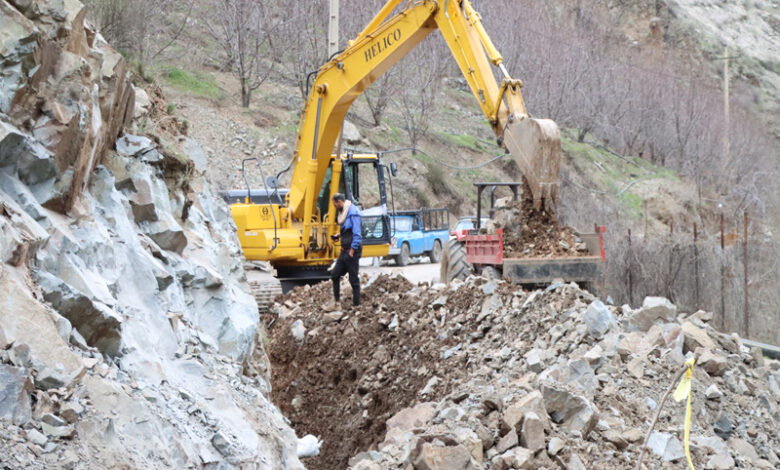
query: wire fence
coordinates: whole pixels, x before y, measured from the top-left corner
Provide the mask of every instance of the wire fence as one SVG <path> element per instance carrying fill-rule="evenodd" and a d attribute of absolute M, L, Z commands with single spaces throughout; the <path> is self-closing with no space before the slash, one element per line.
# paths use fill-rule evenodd
<path fill-rule="evenodd" d="M 737 332 L 744 337 L 780 345 L 780 270 L 778 266 L 780 247 L 770 234 L 758 226 L 752 226 L 747 213 L 729 220 L 724 217 L 714 226 L 702 227 L 695 224 L 685 227 L 671 228 L 668 234 L 647 236 L 643 232 L 629 229 L 605 233 L 607 264 L 605 276 L 606 293 L 612 296 L 616 303 L 627 303 L 633 307 L 640 306 L 645 296 L 663 296 L 668 298 L 683 311 L 692 312 L 702 309 L 714 313 L 714 326 L 726 332 Z"/>

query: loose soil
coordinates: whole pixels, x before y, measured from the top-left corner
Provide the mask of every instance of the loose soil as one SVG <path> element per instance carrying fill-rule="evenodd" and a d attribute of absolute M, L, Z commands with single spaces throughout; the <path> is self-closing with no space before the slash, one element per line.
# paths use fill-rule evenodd
<path fill-rule="evenodd" d="M 556 257 L 587 256 L 588 252 L 576 250 L 576 236 L 572 228 L 566 226 L 562 227 L 558 225 L 554 218 L 546 212 L 530 210 L 530 214 L 523 214 L 524 222 L 519 232 L 505 231 L 503 236 L 504 244 L 504 256 L 508 258 L 541 257 Z M 561 242 L 566 243 L 565 247 Z"/>
<path fill-rule="evenodd" d="M 561 226 L 555 214 L 542 209 L 537 210 L 533 208 L 533 199 L 525 196 L 522 201 L 510 203 L 509 206 L 500 210 L 514 210 L 519 212 L 518 228 L 514 230 L 505 228 L 503 233 L 504 251 L 504 257 L 511 258 L 536 258 L 584 256 L 588 255 L 587 251 L 576 251 L 576 235 L 573 229 L 567 226 Z M 527 195 L 531 194 L 526 182 L 522 194 Z"/>
<path fill-rule="evenodd" d="M 330 314 L 322 308 L 332 300 L 331 282 L 296 289 L 281 299 L 295 309 L 268 327 L 269 343 L 267 348 L 271 360 L 273 401 L 290 420 L 298 435 L 313 434 L 324 440 L 320 456 L 306 461 L 309 468 L 341 470 L 347 468 L 349 458 L 382 442 L 386 433 L 385 422 L 397 412 L 419 401 L 436 400 L 451 392 L 452 387 L 463 378 L 463 371 L 452 368 L 454 361 L 443 362 L 440 357 L 441 349 L 468 340 L 454 335 L 442 338 L 436 321 L 431 321 L 430 305 L 442 292 L 416 287 L 404 278 L 381 275 L 362 291 L 363 304 L 356 309 L 344 303 L 337 308 L 345 315 L 338 321 L 327 320 Z M 471 286 L 464 286 L 456 292 L 449 294 L 448 307 L 450 311 L 470 309 L 476 294 Z M 299 344 L 291 337 L 290 326 L 297 319 L 302 319 L 307 331 L 305 340 Z M 442 379 L 431 394 L 422 397 L 419 393 L 434 376 Z M 399 328 L 388 329 L 396 314 Z M 342 288 L 343 298 L 350 298 L 351 293 Z"/>

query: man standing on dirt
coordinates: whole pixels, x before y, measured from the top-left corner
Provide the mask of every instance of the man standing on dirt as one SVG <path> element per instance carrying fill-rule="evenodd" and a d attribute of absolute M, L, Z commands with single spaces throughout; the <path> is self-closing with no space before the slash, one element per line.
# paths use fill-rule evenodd
<path fill-rule="evenodd" d="M 349 280 L 353 293 L 353 305 L 358 306 L 360 302 L 359 261 L 362 253 L 361 218 L 360 211 L 347 200 L 343 194 L 337 193 L 333 197 L 334 206 L 339 211 L 337 220 L 340 227 L 340 233 L 333 236 L 334 240 L 341 239 L 341 252 L 332 270 L 333 295 L 336 302 L 340 302 L 340 284 L 341 278 L 344 274 L 349 273 Z"/>

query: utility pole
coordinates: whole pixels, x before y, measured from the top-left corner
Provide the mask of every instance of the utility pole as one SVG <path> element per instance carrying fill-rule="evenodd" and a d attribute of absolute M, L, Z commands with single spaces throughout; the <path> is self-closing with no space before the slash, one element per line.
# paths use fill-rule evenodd
<path fill-rule="evenodd" d="M 730 142 L 729 138 L 730 124 L 729 87 L 729 61 L 728 46 L 725 46 L 724 51 L 724 117 L 725 121 L 724 140 L 724 161 L 727 162 L 730 160 Z"/>
<path fill-rule="evenodd" d="M 716 57 L 712 60 L 724 60 L 723 78 L 724 82 L 723 88 L 724 112 L 724 129 L 723 134 L 724 156 L 723 161 L 725 165 L 730 159 L 730 141 L 729 137 L 730 129 L 730 99 L 729 101 L 730 91 L 729 60 L 738 58 L 741 54 L 729 56 L 728 46 L 724 46 L 724 57 Z"/>
<path fill-rule="evenodd" d="M 339 6 L 340 0 L 330 0 L 329 26 L 328 29 L 328 56 L 329 58 L 338 52 L 339 48 Z"/>

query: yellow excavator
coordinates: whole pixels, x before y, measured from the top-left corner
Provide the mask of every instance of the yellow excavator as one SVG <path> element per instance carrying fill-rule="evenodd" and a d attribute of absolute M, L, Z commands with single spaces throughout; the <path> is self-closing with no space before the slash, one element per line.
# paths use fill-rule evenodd
<path fill-rule="evenodd" d="M 384 165 L 381 155 L 342 153 L 340 137 L 345 116 L 351 105 L 368 87 L 435 30 L 440 32 L 497 138 L 518 164 L 528 184 L 535 207 L 554 208 L 559 192 L 560 136 L 558 126 L 551 120 L 530 118 L 521 95 L 522 81 L 510 76 L 499 53 L 484 28 L 480 17 L 469 0 L 389 0 L 357 37 L 317 71 L 301 116 L 293 158 L 288 169 L 294 166 L 289 191 L 282 197 L 275 187 L 279 176 L 269 178 L 273 190 L 266 188 L 266 200 L 254 201 L 250 189 L 244 200 L 230 205 L 244 254 L 248 260 L 269 261 L 285 291 L 298 283 L 328 278 L 328 267 L 338 255 L 340 246 L 329 237 L 339 231 L 331 195 L 340 191 L 361 208 L 363 215 L 363 257 L 385 256 L 389 250 L 390 232 L 385 189 L 388 176 L 396 172 L 396 165 Z M 264 303 L 278 291 L 278 281 L 253 284 L 258 301 Z M 502 78 L 497 82 L 493 67 L 497 67 Z"/>

